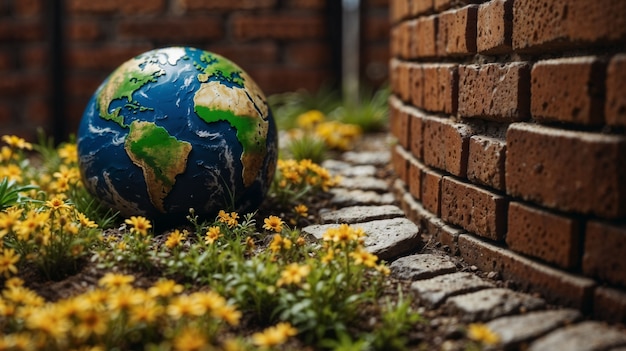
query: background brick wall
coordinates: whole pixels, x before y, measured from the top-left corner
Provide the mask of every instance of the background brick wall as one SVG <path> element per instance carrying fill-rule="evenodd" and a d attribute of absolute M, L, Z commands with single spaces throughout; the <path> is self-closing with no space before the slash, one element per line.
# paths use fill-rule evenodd
<path fill-rule="evenodd" d="M 47 1 L 43 0 L 0 0 L 0 134 L 14 133 L 33 140 L 35 127 L 44 127 L 49 133 L 66 135 L 75 131 L 89 97 L 106 76 L 121 63 L 142 52 L 159 47 L 175 45 L 188 45 L 216 52 L 230 58 L 248 72 L 267 95 L 300 89 L 314 91 L 325 85 L 337 86 L 341 67 L 337 38 L 341 38 L 340 2 L 333 0 L 113 0 L 102 1 L 82 0 Z M 362 0 L 361 66 L 363 83 L 376 86 L 387 80 L 389 31 L 388 0 Z M 63 45 L 60 65 L 53 64 L 53 7 L 62 4 L 60 16 Z M 52 70 L 60 70 L 62 82 L 51 82 Z M 57 112 L 52 111 L 60 96 L 64 98 Z"/>
<path fill-rule="evenodd" d="M 502 276 L 553 301 L 580 308 L 600 318 L 626 323 L 626 85 L 626 2 L 618 0 L 567 0 L 476 0 L 470 1 L 420 0 L 391 0 L 390 63 L 390 130 L 399 142 L 393 150 L 393 164 L 402 183 L 396 188 L 407 214 L 447 248 L 483 270 L 500 272 Z"/>

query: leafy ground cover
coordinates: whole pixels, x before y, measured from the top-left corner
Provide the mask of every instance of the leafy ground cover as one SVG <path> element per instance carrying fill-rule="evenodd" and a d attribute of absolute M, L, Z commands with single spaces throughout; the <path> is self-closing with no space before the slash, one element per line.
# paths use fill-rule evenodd
<path fill-rule="evenodd" d="M 316 221 L 316 211 L 325 205 L 328 190 L 339 181 L 316 162 L 328 157 L 329 151 L 349 149 L 372 124 L 362 125 L 343 122 L 318 109 L 306 108 L 295 116 L 296 125 L 282 130 L 287 141 L 278 164 L 276 176 L 264 205 L 257 212 L 248 214 L 221 211 L 215 219 L 201 222 L 191 208 L 187 224 L 174 229 L 154 228 L 150 219 L 138 216 L 123 218 L 101 205 L 82 186 L 77 165 L 76 144 L 71 140 L 56 147 L 43 137 L 36 145 L 14 136 L 3 136 L 0 153 L 0 350 L 216 350 L 285 349 L 385 350 L 428 349 L 436 334 L 417 303 L 409 297 L 407 283 L 390 278 L 388 265 L 364 249 L 364 238 L 367 234 L 358 228 L 343 225 L 328 230 L 320 241 L 305 237 L 298 228 Z M 465 343 L 467 348 L 497 342 L 496 337 L 478 325 L 459 333 L 459 338 L 470 337 L 477 341 Z M 306 136 L 310 142 L 297 143 Z M 310 146 L 319 142 L 319 151 Z"/>

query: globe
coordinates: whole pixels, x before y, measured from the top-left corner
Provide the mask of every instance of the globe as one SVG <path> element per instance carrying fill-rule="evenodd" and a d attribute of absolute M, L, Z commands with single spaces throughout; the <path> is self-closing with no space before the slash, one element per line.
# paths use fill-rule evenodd
<path fill-rule="evenodd" d="M 189 47 L 167 47 L 146 52 L 125 62 L 112 72 L 97 89 L 86 106 L 77 134 L 80 173 L 86 188 L 91 194 L 124 216 L 140 215 L 160 222 L 179 222 L 185 219 L 191 208 L 201 217 L 215 216 L 220 210 L 248 213 L 257 209 L 265 197 L 276 169 L 277 149 L 277 133 L 273 116 L 263 93 L 247 73 L 230 60 L 211 52 Z"/>

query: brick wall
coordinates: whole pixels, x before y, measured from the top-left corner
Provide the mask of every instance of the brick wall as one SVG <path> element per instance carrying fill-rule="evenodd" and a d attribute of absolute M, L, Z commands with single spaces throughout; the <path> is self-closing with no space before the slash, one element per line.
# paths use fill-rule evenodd
<path fill-rule="evenodd" d="M 248 72 L 267 94 L 304 89 L 314 91 L 327 84 L 336 84 L 339 76 L 340 61 L 333 49 L 333 40 L 339 37 L 341 13 L 331 14 L 341 9 L 335 0 L 111 0 L 102 1 L 82 0 L 47 1 L 43 0 L 0 0 L 0 124 L 2 134 L 15 133 L 32 139 L 33 131 L 38 125 L 53 131 L 56 116 L 52 116 L 53 89 L 64 89 L 63 123 L 67 134 L 75 131 L 89 97 L 106 76 L 121 63 L 142 52 L 158 47 L 174 45 L 189 45 L 216 52 L 230 58 Z M 389 18 L 388 13 L 388 0 L 362 0 L 362 35 L 363 79 L 368 83 L 379 84 L 387 79 Z M 50 83 L 51 27 L 50 9 L 56 3 L 63 3 L 63 86 Z"/>
<path fill-rule="evenodd" d="M 399 140 L 393 151 L 393 165 L 402 181 L 397 189 L 406 212 L 450 251 L 486 271 L 499 271 L 502 276 L 553 301 L 576 307 L 599 318 L 626 323 L 626 2 L 618 0 L 573 0 L 563 1 L 543 0 L 391 0 L 390 82 L 393 93 L 389 101 L 391 133 Z"/>

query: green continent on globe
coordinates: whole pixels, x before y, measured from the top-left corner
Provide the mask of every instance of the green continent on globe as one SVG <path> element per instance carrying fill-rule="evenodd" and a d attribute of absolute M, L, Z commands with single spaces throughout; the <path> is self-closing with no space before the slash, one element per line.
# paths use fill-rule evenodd
<path fill-rule="evenodd" d="M 160 211 L 165 213 L 164 200 L 174 186 L 177 176 L 185 171 L 188 157 L 192 147 L 190 143 L 179 140 L 169 134 L 165 129 L 150 122 L 140 121 L 133 121 L 130 126 L 130 130 L 124 145 L 125 151 L 134 163 L 142 169 L 146 182 L 148 194 L 153 205 Z"/>

